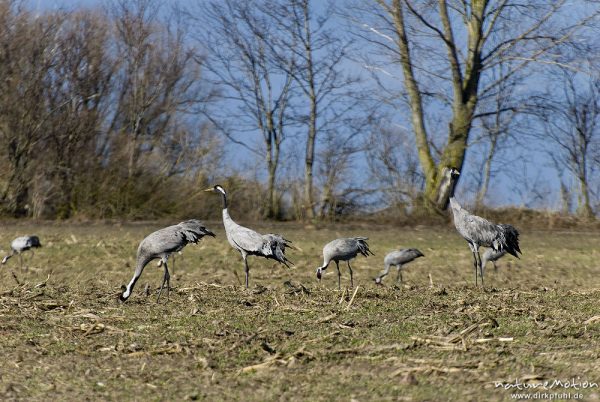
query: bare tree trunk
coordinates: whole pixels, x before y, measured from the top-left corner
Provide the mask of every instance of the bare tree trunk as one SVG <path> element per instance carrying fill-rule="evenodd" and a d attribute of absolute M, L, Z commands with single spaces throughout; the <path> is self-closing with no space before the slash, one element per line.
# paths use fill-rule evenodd
<path fill-rule="evenodd" d="M 308 91 L 310 107 L 309 123 L 306 147 L 305 162 L 304 204 L 306 218 L 313 219 L 315 216 L 314 205 L 315 207 L 313 185 L 313 178 L 315 151 L 315 146 L 317 134 L 317 118 L 318 114 L 317 99 L 315 88 L 315 83 L 314 66 L 312 56 L 312 46 L 309 9 L 309 5 L 306 1 L 303 7 L 304 19 L 305 51 L 307 74 Z"/>
<path fill-rule="evenodd" d="M 578 178 L 580 186 L 580 192 L 581 196 L 579 198 L 578 215 L 582 217 L 587 219 L 592 218 L 594 214 L 590 204 L 590 200 L 589 189 L 586 176 L 582 175 Z"/>
<path fill-rule="evenodd" d="M 561 204 L 562 202 L 561 209 L 561 213 L 564 215 L 568 215 L 571 211 L 571 194 L 569 190 L 563 181 L 561 177 L 559 177 L 560 182 Z"/>
<path fill-rule="evenodd" d="M 267 185 L 267 199 L 265 217 L 270 218 L 276 218 L 279 212 L 278 203 L 276 195 L 276 175 L 279 162 L 279 157 L 280 147 L 277 141 L 275 141 L 272 134 L 266 145 L 267 151 L 266 158 L 268 174 Z"/>
<path fill-rule="evenodd" d="M 482 116 L 475 114 L 479 100 L 487 101 L 502 83 L 526 69 L 528 65 L 544 58 L 551 50 L 567 42 L 574 34 L 597 18 L 600 10 L 596 10 L 561 31 L 548 22 L 566 9 L 566 2 L 547 2 L 548 9 L 537 5 L 507 1 L 494 2 L 487 0 L 457 1 L 440 0 L 427 2 L 403 0 L 374 0 L 381 10 L 375 13 L 372 24 L 362 24 L 367 43 L 377 43 L 393 64 L 398 62 L 402 70 L 404 87 L 421 168 L 425 177 L 423 196 L 424 206 L 432 212 L 446 209 L 449 197 L 449 187 L 442 185 L 441 171 L 448 167 L 462 168 L 474 118 Z M 434 154 L 431 145 L 434 136 L 428 133 L 425 109 L 430 105 L 424 101 L 424 93 L 430 98 L 441 97 L 452 109 L 445 112 L 451 116 L 445 145 L 439 149 L 439 156 Z M 428 57 L 426 49 L 434 49 L 433 40 L 440 44 L 437 50 L 446 49 L 443 64 L 433 66 L 419 57 Z M 518 16 L 511 12 L 517 5 L 526 7 L 532 14 L 524 29 L 519 23 Z M 486 79 L 484 88 L 479 89 L 483 69 L 490 71 L 501 70 L 498 77 Z M 505 61 L 522 60 L 502 71 L 499 66 Z M 389 23 L 393 36 L 380 26 L 382 19 Z M 369 13 L 369 7 L 357 2 L 357 9 Z M 443 84 L 443 91 L 434 87 L 438 77 Z M 386 70 L 378 60 L 373 60 L 377 70 Z M 514 33 L 506 22 L 516 20 Z M 436 2 L 437 16 L 432 13 Z M 556 24 L 561 26 L 562 22 L 557 17 Z M 439 110 L 432 110 L 434 114 L 439 115 Z M 388 15 L 381 15 L 382 9 Z M 440 59 L 439 51 L 435 58 Z"/>
<path fill-rule="evenodd" d="M 460 69 L 460 65 L 445 1 L 439 0 L 439 11 L 444 29 L 443 34 L 447 49 L 452 77 L 453 92 L 452 119 L 449 125 L 448 142 L 437 165 L 432 157 L 424 120 L 423 102 L 414 71 L 405 24 L 402 4 L 401 0 L 394 0 L 392 4 L 392 15 L 398 38 L 397 42 L 404 75 L 404 82 L 409 96 L 413 127 L 420 161 L 426 179 L 424 195 L 426 209 L 441 210 L 445 209 L 448 203 L 450 189 L 442 184 L 442 170 L 446 167 L 454 167 L 460 170 L 464 162 L 468 138 L 477 101 L 477 93 L 480 75 L 482 36 L 481 29 L 484 11 L 488 1 L 474 2 L 468 25 L 468 56 L 465 62 L 464 75 Z"/>
<path fill-rule="evenodd" d="M 307 139 L 305 161 L 305 171 L 304 194 L 304 205 L 305 211 L 304 211 L 306 218 L 313 219 L 315 215 L 314 210 L 313 177 L 316 135 L 316 102 L 311 106 L 310 125 Z M 314 100 L 310 101 L 314 103 Z"/>

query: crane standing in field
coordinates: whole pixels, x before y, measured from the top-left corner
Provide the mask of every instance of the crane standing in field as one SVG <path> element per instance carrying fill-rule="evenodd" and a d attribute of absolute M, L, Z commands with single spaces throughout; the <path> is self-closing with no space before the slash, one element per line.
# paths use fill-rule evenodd
<path fill-rule="evenodd" d="M 213 192 L 221 195 L 223 203 L 222 218 L 227 238 L 231 246 L 235 249 L 240 252 L 244 262 L 245 274 L 245 287 L 249 288 L 249 269 L 247 257 L 251 255 L 272 259 L 289 267 L 288 263 L 294 265 L 286 258 L 285 253 L 286 247 L 293 248 L 290 241 L 277 234 L 270 234 L 262 235 L 255 231 L 240 225 L 233 221 L 229 214 L 228 209 L 227 194 L 224 188 L 219 184 L 214 186 L 203 191 L 209 192 Z"/>
<path fill-rule="evenodd" d="M 495 251 L 497 250 L 491 249 L 486 250 L 482 257 L 482 266 L 484 270 L 486 265 L 488 261 L 492 263 L 495 271 L 497 271 L 496 261 L 498 260 L 507 254 L 506 250 Z"/>
<path fill-rule="evenodd" d="M 355 258 L 359 253 L 368 258 L 369 254 L 374 255 L 369 249 L 369 247 L 366 241 L 368 237 L 356 237 L 354 238 L 342 238 L 334 240 L 324 246 L 323 251 L 324 262 L 322 266 L 318 267 L 316 271 L 317 278 L 321 281 L 322 273 L 328 266 L 331 261 L 334 261 L 336 265 L 338 276 L 338 289 L 341 289 L 341 274 L 339 266 L 339 261 L 346 261 L 347 263 L 350 275 L 351 286 L 353 289 L 353 272 L 350 264 L 350 260 Z"/>
<path fill-rule="evenodd" d="M 468 243 L 473 255 L 474 261 L 476 284 L 477 286 L 477 274 L 478 270 L 481 277 L 482 288 L 484 286 L 482 261 L 479 252 L 479 246 L 489 247 L 498 252 L 504 251 L 518 258 L 518 254 L 521 253 L 518 240 L 519 234 L 517 230 L 511 225 L 505 224 L 494 224 L 481 217 L 471 214 L 460 206 L 458 202 L 454 197 L 454 189 L 457 178 L 460 174 L 456 168 L 445 168 L 443 172 L 444 176 L 444 181 L 441 186 L 447 185 L 451 186 L 449 203 L 453 213 L 454 224 L 458 232 Z"/>
<path fill-rule="evenodd" d="M 34 254 L 33 248 L 37 248 L 42 247 L 38 236 L 23 236 L 17 238 L 12 241 L 11 246 L 11 253 L 7 255 L 2 259 L 1 264 L 5 264 L 8 260 L 16 254 L 20 255 L 19 256 L 20 264 L 20 269 L 22 269 L 23 262 L 22 253 L 28 250 L 31 251 L 32 255 L 31 258 L 33 258 Z"/>
<path fill-rule="evenodd" d="M 374 279 L 377 284 L 381 284 L 382 279 L 388 274 L 391 266 L 396 266 L 397 272 L 398 272 L 396 282 L 396 284 L 399 280 L 402 284 L 402 273 L 403 265 L 408 263 L 420 257 L 424 256 L 419 250 L 413 248 L 405 249 L 393 251 L 387 254 L 384 259 L 384 263 L 385 267 L 384 272 Z"/>
<path fill-rule="evenodd" d="M 136 269 L 133 277 L 127 286 L 124 286 L 123 292 L 120 296 L 120 300 L 124 302 L 130 297 L 132 291 L 144 268 L 151 260 L 159 258 L 164 266 L 164 275 L 162 284 L 158 294 L 157 302 L 159 301 L 162 291 L 166 283 L 167 295 L 169 294 L 170 279 L 170 275 L 168 270 L 167 261 L 170 255 L 183 249 L 187 244 L 192 243 L 196 244 L 206 235 L 214 237 L 216 236 L 209 230 L 198 220 L 192 219 L 155 231 L 142 240 L 138 248 L 137 254 Z"/>

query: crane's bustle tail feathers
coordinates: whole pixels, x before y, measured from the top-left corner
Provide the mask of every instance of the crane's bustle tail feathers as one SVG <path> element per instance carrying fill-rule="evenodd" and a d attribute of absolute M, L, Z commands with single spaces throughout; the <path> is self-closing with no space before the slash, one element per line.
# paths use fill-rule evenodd
<path fill-rule="evenodd" d="M 203 223 L 194 219 L 183 221 L 178 224 L 182 229 L 182 234 L 184 235 L 187 242 L 196 244 L 202 237 L 207 235 L 209 236 L 216 237 L 216 235 L 205 227 Z"/>
<path fill-rule="evenodd" d="M 511 225 L 507 224 L 499 224 L 498 226 L 504 238 L 504 241 L 502 245 L 502 249 L 509 253 L 517 258 L 519 258 L 518 254 L 522 254 L 519 245 L 519 239 L 518 241 L 519 234 L 515 227 Z"/>
<path fill-rule="evenodd" d="M 368 243 L 365 241 L 369 239 L 368 238 L 360 237 L 356 237 L 358 238 L 354 238 L 357 240 L 358 250 L 363 256 L 368 257 L 370 253 L 370 255 L 374 255 L 375 254 L 370 251 Z"/>
<path fill-rule="evenodd" d="M 264 240 L 263 247 L 263 252 L 265 257 L 274 259 L 289 268 L 289 264 L 294 265 L 291 261 L 287 259 L 285 255 L 285 250 L 287 246 L 291 248 L 290 241 L 277 234 L 267 234 L 262 236 Z"/>

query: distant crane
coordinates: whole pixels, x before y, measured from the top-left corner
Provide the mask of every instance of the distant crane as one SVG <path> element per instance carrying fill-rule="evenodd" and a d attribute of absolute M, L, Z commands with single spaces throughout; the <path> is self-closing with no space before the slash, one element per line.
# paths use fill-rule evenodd
<path fill-rule="evenodd" d="M 397 275 L 396 284 L 399 280 L 402 284 L 402 270 L 404 265 L 420 257 L 425 257 L 418 249 L 411 248 L 409 249 L 404 249 L 393 251 L 387 254 L 384 259 L 384 264 L 385 268 L 383 273 L 375 278 L 375 282 L 380 285 L 382 280 L 388 274 L 391 266 L 396 266 L 397 271 Z"/>
<path fill-rule="evenodd" d="M 187 244 L 192 243 L 196 244 L 206 235 L 214 237 L 216 235 L 206 228 L 203 223 L 195 219 L 191 219 L 156 231 L 152 233 L 142 240 L 138 248 L 137 254 L 136 269 L 133 277 L 127 286 L 123 286 L 123 292 L 120 296 L 120 300 L 124 302 L 129 298 L 133 289 L 143 270 L 148 263 L 154 259 L 160 259 L 164 268 L 164 275 L 162 284 L 158 294 L 157 303 L 160 299 L 161 294 L 166 283 L 167 293 L 168 297 L 170 282 L 170 275 L 168 270 L 167 261 L 170 255 L 183 249 Z"/>
<path fill-rule="evenodd" d="M 486 265 L 488 261 L 492 262 L 494 267 L 494 270 L 497 271 L 496 261 L 498 260 L 507 254 L 506 250 L 495 251 L 497 250 L 491 249 L 486 250 L 482 257 L 482 266 L 484 270 Z"/>
<path fill-rule="evenodd" d="M 249 269 L 247 257 L 251 255 L 272 259 L 283 264 L 289 268 L 288 264 L 292 264 L 285 256 L 286 247 L 293 248 L 290 241 L 277 234 L 270 234 L 262 235 L 255 231 L 240 225 L 233 221 L 229 214 L 228 209 L 227 194 L 224 188 L 219 184 L 214 186 L 203 191 L 209 192 L 213 192 L 221 195 L 223 203 L 222 218 L 227 238 L 231 246 L 235 249 L 240 252 L 244 262 L 245 274 L 245 287 L 249 288 Z"/>
<path fill-rule="evenodd" d="M 339 261 L 346 261 L 347 263 L 350 275 L 351 286 L 353 289 L 353 272 L 350 264 L 350 260 L 355 258 L 359 253 L 366 257 L 370 255 L 374 255 L 370 250 L 366 241 L 368 237 L 356 237 L 352 238 L 342 238 L 334 240 L 324 246 L 323 251 L 324 262 L 322 266 L 318 267 L 316 271 L 317 278 L 321 281 L 322 273 L 328 266 L 331 261 L 334 261 L 336 265 L 338 276 L 338 289 L 341 289 L 341 274 L 339 266 Z"/>
<path fill-rule="evenodd" d="M 16 238 L 12 241 L 11 246 L 11 254 L 7 255 L 2 259 L 1 264 L 5 264 L 8 260 L 16 254 L 20 255 L 19 256 L 20 264 L 20 269 L 22 269 L 23 262 L 22 253 L 28 250 L 31 251 L 32 255 L 31 258 L 33 258 L 34 254 L 33 248 L 37 248 L 42 247 L 38 236 L 32 235 L 34 236 L 24 236 Z"/>
<path fill-rule="evenodd" d="M 455 186 L 456 180 L 460 173 L 456 168 L 445 168 L 443 172 L 443 181 L 442 186 L 447 185 L 451 186 L 449 203 L 453 213 L 454 224 L 458 232 L 468 243 L 473 255 L 474 261 L 476 284 L 477 286 L 477 271 L 479 270 L 482 286 L 484 286 L 482 261 L 479 252 L 479 246 L 489 247 L 496 251 L 504 251 L 518 258 L 521 252 L 518 239 L 519 235 L 518 231 L 511 225 L 505 224 L 494 224 L 483 218 L 471 214 L 460 206 L 454 195 Z"/>

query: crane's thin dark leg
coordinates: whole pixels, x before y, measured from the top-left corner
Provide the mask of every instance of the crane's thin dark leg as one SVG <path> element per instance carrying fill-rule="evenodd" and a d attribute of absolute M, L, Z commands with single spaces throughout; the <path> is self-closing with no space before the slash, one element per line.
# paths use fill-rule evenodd
<path fill-rule="evenodd" d="M 476 253 L 479 259 L 479 270 L 481 278 L 482 288 L 484 288 L 484 275 L 482 263 L 480 254 L 479 253 L 478 249 L 477 248 Z"/>
<path fill-rule="evenodd" d="M 162 284 L 158 294 L 157 303 L 159 302 L 162 291 L 166 283 L 167 287 L 167 298 L 169 297 L 170 287 L 170 275 L 168 269 L 167 263 L 165 260 L 163 264 L 164 266 L 164 270 L 165 270 Z"/>
<path fill-rule="evenodd" d="M 244 255 L 243 258 L 245 266 L 245 286 L 247 290 L 249 286 L 249 267 L 247 261 L 247 256 Z"/>
<path fill-rule="evenodd" d="M 339 267 L 339 265 L 338 261 L 335 261 L 338 275 L 338 290 L 341 290 L 341 275 Z"/>
<path fill-rule="evenodd" d="M 476 287 L 478 283 L 478 266 L 476 254 L 473 250 L 472 252 L 474 260 L 475 277 L 476 281 Z"/>
<path fill-rule="evenodd" d="M 397 277 L 396 282 L 397 284 L 399 280 L 402 285 L 403 280 L 402 277 L 402 267 L 401 265 L 397 265 Z"/>
<path fill-rule="evenodd" d="M 498 269 L 495 261 L 492 261 L 494 267 L 494 271 L 497 272 Z"/>
<path fill-rule="evenodd" d="M 353 283 L 353 272 L 351 267 L 350 264 L 350 263 L 348 259 L 347 263 L 350 275 L 351 283 L 351 288 L 354 288 Z"/>

